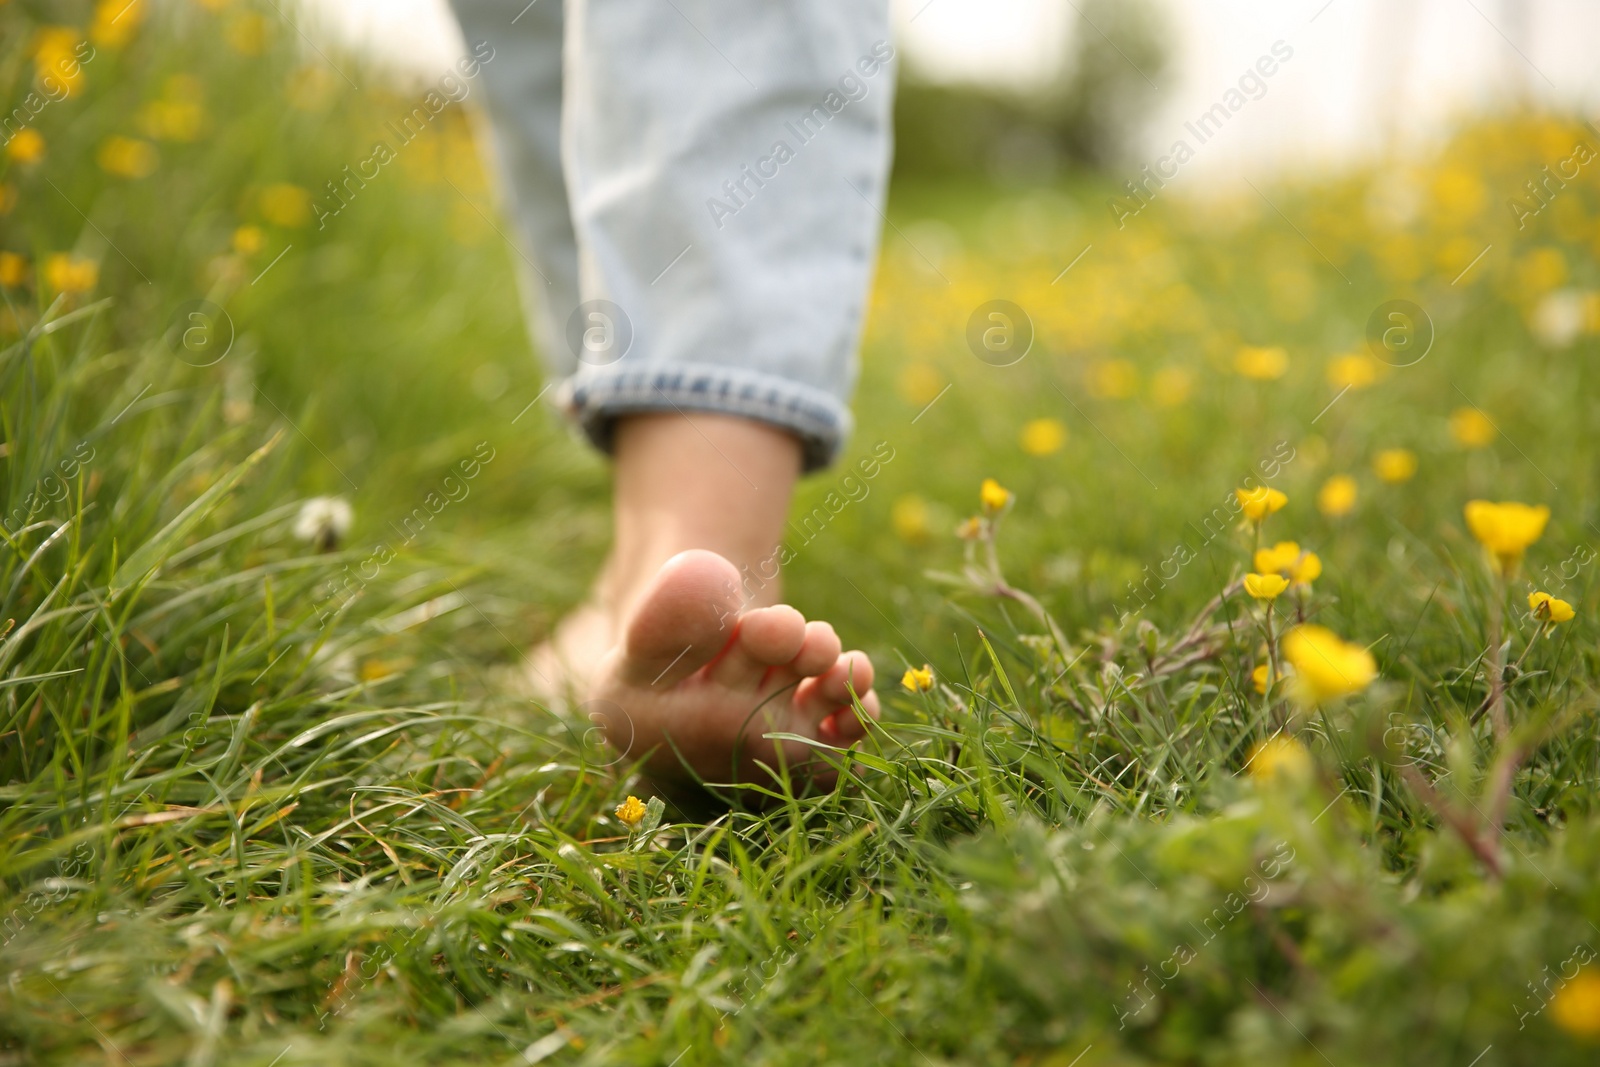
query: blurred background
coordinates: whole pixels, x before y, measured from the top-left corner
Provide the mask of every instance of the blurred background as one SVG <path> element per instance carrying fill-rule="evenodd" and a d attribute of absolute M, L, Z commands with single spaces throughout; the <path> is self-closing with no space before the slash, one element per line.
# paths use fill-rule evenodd
<path fill-rule="evenodd" d="M 1242 172 L 1261 173 L 1370 159 L 1397 149 L 1424 152 L 1466 115 L 1504 107 L 1511 101 L 1600 112 L 1600 70 L 1592 51 L 1600 35 L 1600 5 L 1587 0 L 1094 0 L 893 0 L 897 40 L 905 64 L 900 89 L 898 167 L 901 175 L 981 171 L 1000 181 L 1035 181 L 1072 165 L 1161 152 L 1274 41 L 1284 39 L 1293 49 L 1292 76 L 1275 80 L 1246 123 L 1231 126 L 1228 152 L 1203 154 L 1184 175 L 1201 183 Z M 385 63 L 398 75 L 432 76 L 462 50 L 446 0 L 302 0 L 329 33 Z"/>

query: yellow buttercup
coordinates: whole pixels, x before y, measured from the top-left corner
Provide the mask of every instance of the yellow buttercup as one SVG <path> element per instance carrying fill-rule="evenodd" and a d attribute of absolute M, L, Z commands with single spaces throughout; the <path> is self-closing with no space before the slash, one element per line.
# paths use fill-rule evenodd
<path fill-rule="evenodd" d="M 1493 502 L 1474 499 L 1465 505 L 1464 512 L 1467 525 L 1473 536 L 1484 546 L 1496 571 L 1506 578 L 1514 575 L 1526 550 L 1541 537 L 1550 516 L 1550 509 L 1543 505 L 1533 506 L 1516 502 Z"/>
<path fill-rule="evenodd" d="M 1345 641 L 1324 627 L 1307 624 L 1290 629 L 1283 642 L 1284 655 L 1295 669 L 1295 686 L 1298 697 L 1306 704 L 1315 704 L 1357 692 L 1367 687 L 1378 676 L 1375 660 L 1365 648 Z"/>
<path fill-rule="evenodd" d="M 1528 601 L 1531 612 L 1536 619 L 1544 622 L 1559 623 L 1571 620 L 1575 615 L 1575 611 L 1571 604 L 1546 592 L 1538 591 L 1529 594 Z"/>
<path fill-rule="evenodd" d="M 1267 516 L 1282 509 L 1287 504 L 1287 497 L 1283 492 L 1263 486 L 1255 489 L 1235 489 L 1235 495 L 1246 517 L 1255 522 L 1260 522 Z"/>
<path fill-rule="evenodd" d="M 1288 579 L 1279 574 L 1264 574 L 1249 573 L 1244 576 L 1243 583 L 1245 591 L 1255 599 L 1270 601 L 1282 593 L 1289 585 Z"/>

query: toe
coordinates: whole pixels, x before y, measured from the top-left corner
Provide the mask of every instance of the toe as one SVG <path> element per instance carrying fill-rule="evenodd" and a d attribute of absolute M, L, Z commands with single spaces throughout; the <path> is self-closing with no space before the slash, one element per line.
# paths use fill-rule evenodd
<path fill-rule="evenodd" d="M 807 634 L 807 626 L 801 613 L 786 604 L 749 610 L 739 618 L 734 638 L 711 666 L 709 676 L 713 681 L 731 688 L 755 688 L 772 668 L 792 662 L 802 650 Z"/>
<path fill-rule="evenodd" d="M 867 733 L 867 727 L 853 706 L 847 706 L 834 712 L 818 724 L 818 734 L 823 741 L 836 745 L 847 745 L 861 739 Z M 860 696 L 861 708 L 870 719 L 878 719 L 880 711 L 879 698 L 875 692 L 868 691 Z"/>
<path fill-rule="evenodd" d="M 870 660 L 863 651 L 851 651 L 839 656 L 834 665 L 822 674 L 802 682 L 796 696 L 796 706 L 806 713 L 821 718 L 852 702 L 851 691 L 862 696 L 870 690 L 874 675 Z"/>
<path fill-rule="evenodd" d="M 713 552 L 693 549 L 673 557 L 664 564 L 644 592 L 625 628 L 619 672 L 627 684 L 671 686 L 707 664 L 728 644 L 740 606 L 739 573 L 732 563 Z"/>
<path fill-rule="evenodd" d="M 806 623 L 804 642 L 798 654 L 789 665 L 789 669 L 798 677 L 809 677 L 821 674 L 838 661 L 842 651 L 842 643 L 830 623 L 819 621 Z"/>

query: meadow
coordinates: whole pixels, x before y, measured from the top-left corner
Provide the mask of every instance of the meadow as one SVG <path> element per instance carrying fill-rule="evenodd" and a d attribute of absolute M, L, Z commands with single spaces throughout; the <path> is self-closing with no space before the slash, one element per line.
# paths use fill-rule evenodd
<path fill-rule="evenodd" d="M 0 85 L 17 105 L 0 150 L 0 511 L 0 1063 L 528 1063 L 1441 1064 L 1592 1064 L 1600 1043 L 1600 745 L 1596 730 L 1596 484 L 1600 389 L 1600 132 L 1579 117 L 1513 111 L 1466 121 L 1443 143 L 1349 170 L 1193 192 L 1177 181 L 1134 206 L 1121 174 L 1075 175 L 1045 185 L 897 182 L 865 336 L 855 438 L 840 466 L 803 484 L 784 582 L 793 603 L 874 655 L 886 713 L 828 792 L 709 814 L 627 808 L 638 779 L 588 728 L 519 695 L 517 663 L 583 591 L 607 546 L 607 471 L 547 407 L 513 283 L 516 254 L 479 155 L 473 81 L 333 213 L 332 189 L 429 87 L 396 87 L 355 56 L 303 39 L 270 3 L 0 4 Z M 316 497 L 349 504 L 349 530 L 330 527 L 301 521 Z"/>

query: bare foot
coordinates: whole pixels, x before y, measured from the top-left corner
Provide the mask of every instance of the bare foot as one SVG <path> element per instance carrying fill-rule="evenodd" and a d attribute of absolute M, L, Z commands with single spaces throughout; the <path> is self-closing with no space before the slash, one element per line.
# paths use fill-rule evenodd
<path fill-rule="evenodd" d="M 583 700 L 593 685 L 593 670 L 602 656 L 617 643 L 617 629 L 613 612 L 596 595 L 571 610 L 559 623 L 548 639 L 533 649 L 523 661 L 521 676 L 514 687 L 553 710 L 564 712 Z"/>
<path fill-rule="evenodd" d="M 795 608 L 780 604 L 741 611 L 739 572 L 727 559 L 711 551 L 689 550 L 671 557 L 641 591 L 614 647 L 595 663 L 585 711 L 601 720 L 609 741 L 631 759 L 648 755 L 644 767 L 657 784 L 667 787 L 695 782 L 773 785 L 773 774 L 785 768 L 796 785 L 830 786 L 837 775 L 812 746 L 795 740 L 775 741 L 766 735 L 785 732 L 844 748 L 866 732 L 853 707 L 852 690 L 869 716 L 879 715 L 878 699 L 871 690 L 873 667 L 863 651 L 844 652 L 831 624 L 806 620 Z"/>

